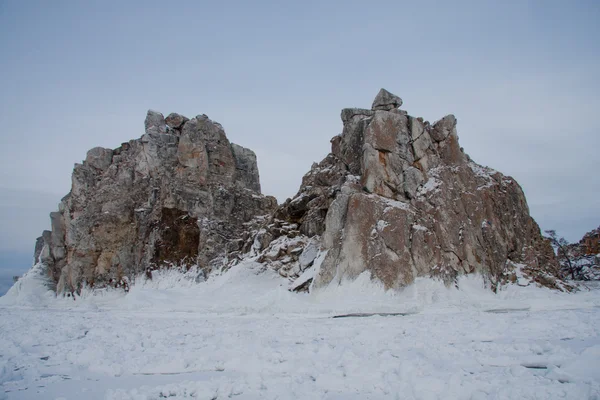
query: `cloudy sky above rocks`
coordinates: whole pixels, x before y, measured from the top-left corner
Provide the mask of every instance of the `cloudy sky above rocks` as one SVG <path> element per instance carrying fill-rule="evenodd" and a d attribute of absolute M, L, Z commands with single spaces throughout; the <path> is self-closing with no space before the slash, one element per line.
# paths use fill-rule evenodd
<path fill-rule="evenodd" d="M 257 152 L 263 191 L 283 201 L 297 191 L 303 174 L 330 151 L 329 138 L 341 132 L 340 110 L 345 107 L 369 107 L 381 86 L 402 97 L 408 114 L 434 121 L 450 113 L 456 114 L 461 145 L 474 160 L 514 177 L 524 189 L 533 216 L 543 229 L 555 229 L 573 242 L 600 223 L 600 131 L 595 121 L 600 105 L 600 1 L 490 1 L 454 2 L 381 1 L 375 6 L 362 2 L 306 1 L 287 4 L 280 2 L 158 2 L 0 1 L 0 124 L 0 268 L 22 270 L 29 265 L 35 238 L 49 226 L 48 214 L 69 190 L 72 165 L 84 159 L 87 150 L 96 146 L 116 148 L 120 143 L 142 135 L 146 109 L 181 113 L 189 117 L 204 113 L 224 126 L 230 140 Z"/>

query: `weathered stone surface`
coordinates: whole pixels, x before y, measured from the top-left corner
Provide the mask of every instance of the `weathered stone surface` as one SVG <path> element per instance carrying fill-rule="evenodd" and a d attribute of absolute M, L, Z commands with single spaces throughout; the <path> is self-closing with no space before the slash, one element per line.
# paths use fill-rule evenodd
<path fill-rule="evenodd" d="M 186 122 L 190 119 L 182 115 L 175 113 L 171 113 L 165 118 L 165 122 L 168 127 L 172 129 L 179 130 L 182 128 L 185 123 Z"/>
<path fill-rule="evenodd" d="M 305 244 L 311 238 L 320 240 L 321 254 L 315 262 L 313 289 L 353 279 L 365 271 L 389 288 L 405 287 L 419 277 L 436 277 L 452 285 L 460 274 L 480 273 L 494 290 L 501 284 L 514 278 L 517 269 L 534 281 L 548 287 L 565 288 L 558 280 L 558 265 L 549 244 L 540 234 L 539 228 L 531 217 L 522 190 L 513 179 L 471 161 L 459 147 L 455 116 L 449 115 L 432 125 L 422 119 L 409 116 L 395 109 L 401 103 L 382 91 L 374 103 L 373 110 L 342 109 L 343 133 L 332 138 L 332 152 L 320 164 L 315 164 L 304 178 L 298 194 L 280 207 L 274 215 L 280 220 L 298 224 Z M 290 287 L 294 288 L 307 282 L 305 274 L 288 276 L 299 280 Z M 263 261 L 269 265 L 279 263 L 280 259 L 275 256 Z"/>
<path fill-rule="evenodd" d="M 145 121 L 145 131 L 150 134 L 152 133 L 156 134 L 165 133 L 167 132 L 167 126 L 163 114 L 159 112 L 152 110 L 148 110 L 147 115 Z"/>
<path fill-rule="evenodd" d="M 374 115 L 374 111 L 365 109 L 355 108 L 346 108 L 341 110 L 341 118 L 344 123 L 349 122 L 352 118 L 356 117 L 360 119 L 368 118 Z"/>
<path fill-rule="evenodd" d="M 435 123 L 434 122 L 433 128 L 430 132 L 430 136 L 437 142 L 445 140 L 456 128 L 457 121 L 454 115 L 448 115 L 443 118 Z"/>
<path fill-rule="evenodd" d="M 294 199 L 286 202 L 278 208 L 273 217 L 293 223 L 299 224 L 301 233 L 309 237 L 322 234 L 325 229 L 325 217 L 330 204 L 335 197 L 348 172 L 347 166 L 331 153 L 318 164 L 314 164 L 310 171 L 303 177 L 301 189 Z"/>
<path fill-rule="evenodd" d="M 100 147 L 95 147 L 87 152 L 85 163 L 90 166 L 96 168 L 100 170 L 106 170 L 110 165 L 112 161 L 113 154 L 113 150 Z"/>
<path fill-rule="evenodd" d="M 401 98 L 397 96 L 382 88 L 378 93 L 372 104 L 372 110 L 381 110 L 390 111 L 399 108 L 403 103 Z"/>
<path fill-rule="evenodd" d="M 255 191 L 259 192 L 261 191 L 259 174 L 257 164 L 257 159 L 255 153 L 251 150 L 232 143 L 231 148 L 235 162 L 235 180 L 241 182 L 243 186 Z"/>
<path fill-rule="evenodd" d="M 200 265 L 206 272 L 227 262 L 229 243 L 239 239 L 251 221 L 258 216 L 268 214 L 276 207 L 276 199 L 261 195 L 255 154 L 249 150 L 230 143 L 221 126 L 204 115 L 187 120 L 182 116 L 171 114 L 168 119 L 169 127 L 160 113 L 149 110 L 145 123 L 146 133 L 142 138 L 125 143 L 115 151 L 101 148 L 90 149 L 84 163 L 75 165 L 72 178 L 72 190 L 62 201 L 57 212 L 51 213 L 52 230 L 43 234 L 43 248 L 36 247 L 36 255 L 46 264 L 59 292 L 75 292 L 85 284 L 96 286 L 109 285 L 127 287 L 127 281 L 137 274 L 153 268 Z"/>
<path fill-rule="evenodd" d="M 573 254 L 575 257 L 582 256 L 592 256 L 600 254 L 600 227 L 597 228 L 586 233 L 578 243 L 572 245 Z"/>
<path fill-rule="evenodd" d="M 338 283 L 345 279 L 354 279 L 366 270 L 371 271 L 372 276 L 386 283 L 388 287 L 399 287 L 412 283 L 415 277 L 412 273 L 413 268 L 410 250 L 410 228 L 414 219 L 413 212 L 405 204 L 376 195 L 371 195 L 359 192 L 355 192 L 348 195 L 347 201 L 343 198 L 337 216 L 338 220 L 333 225 L 334 229 L 343 226 L 343 235 L 332 243 L 332 251 L 328 252 L 314 281 L 317 287 L 329 284 L 334 280 Z M 393 225 L 386 221 L 394 221 Z"/>
<path fill-rule="evenodd" d="M 423 174 L 418 168 L 410 166 L 404 172 L 404 192 L 405 196 L 409 199 L 413 199 L 415 197 L 417 190 L 423 183 L 425 179 Z"/>

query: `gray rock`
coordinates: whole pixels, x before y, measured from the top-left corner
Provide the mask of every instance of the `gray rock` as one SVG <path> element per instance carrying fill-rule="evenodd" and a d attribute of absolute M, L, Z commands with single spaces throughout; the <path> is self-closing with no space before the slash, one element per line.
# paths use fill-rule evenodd
<path fill-rule="evenodd" d="M 453 131 L 455 132 L 457 122 L 455 116 L 450 114 L 433 124 L 433 128 L 430 133 L 431 137 L 437 142 L 440 142 L 447 138 Z"/>
<path fill-rule="evenodd" d="M 90 166 L 98 169 L 103 171 L 107 169 L 110 165 L 112 161 L 113 155 L 113 150 L 100 147 L 95 147 L 87 152 L 85 163 Z"/>
<path fill-rule="evenodd" d="M 203 115 L 182 123 L 176 121 L 168 130 L 162 114 L 150 110 L 145 121 L 146 133 L 139 139 L 123 144 L 114 159 L 112 150 L 100 148 L 90 150 L 83 164 L 77 164 L 73 171 L 71 193 L 62 200 L 58 212 L 51 213 L 52 230 L 43 234 L 43 245 L 36 245 L 36 254 L 47 267 L 59 293 L 77 292 L 85 284 L 96 287 L 112 286 L 125 288 L 134 277 L 148 269 L 198 265 L 207 273 L 226 264 L 229 253 L 239 251 L 243 241 L 239 241 L 255 218 L 272 212 L 276 205 L 274 198 L 261 195 L 256 158 L 252 151 L 230 144 L 221 126 Z M 177 126 L 181 127 L 181 133 L 171 134 Z"/>
<path fill-rule="evenodd" d="M 168 127 L 172 129 L 178 130 L 182 130 L 181 129 L 185 123 L 190 119 L 182 115 L 175 113 L 171 113 L 165 118 L 165 122 Z"/>
<path fill-rule="evenodd" d="M 311 240 L 304 248 L 299 258 L 299 262 L 302 271 L 312 265 L 320 250 L 320 243 L 316 240 Z"/>
<path fill-rule="evenodd" d="M 352 118 L 357 117 L 360 119 L 363 119 L 371 117 L 375 114 L 374 111 L 365 109 L 355 108 L 346 108 L 341 111 L 341 118 L 344 123 L 350 122 Z"/>
<path fill-rule="evenodd" d="M 480 273 L 493 290 L 514 278 L 516 265 L 521 269 L 521 273 L 542 285 L 554 288 L 569 288 L 558 280 L 558 264 L 547 241 L 541 237 L 538 226 L 530 216 L 523 192 L 513 179 L 474 163 L 463 152 L 458 143 L 455 117 L 449 114 L 432 127 L 421 119 L 409 116 L 395 109 L 400 100 L 380 100 L 389 95 L 380 92 L 371 111 L 348 108 L 342 111 L 343 133 L 332 138 L 332 153 L 305 175 L 297 195 L 275 212 L 276 219 L 299 224 L 299 230 L 304 234 L 303 243 L 318 241 L 323 258 L 317 265 L 311 288 L 315 290 L 356 277 L 365 272 L 388 288 L 404 287 L 420 277 L 432 277 L 454 285 L 459 274 Z M 263 258 L 265 263 L 276 269 L 281 257 Z M 320 229 L 314 232 L 315 215 L 319 215 Z M 264 247 L 266 252 L 274 248 L 272 244 Z M 274 243 L 285 239 L 278 237 Z M 286 275 L 295 280 L 296 275 Z"/>
<path fill-rule="evenodd" d="M 163 114 L 159 112 L 152 110 L 148 110 L 147 115 L 145 121 L 145 130 L 147 134 L 159 134 L 167 132 L 167 126 Z"/>
<path fill-rule="evenodd" d="M 382 88 L 378 93 L 373 102 L 372 106 L 372 110 L 381 110 L 390 111 L 399 108 L 403 103 L 402 99 L 398 96 L 397 96 Z"/>
<path fill-rule="evenodd" d="M 417 190 L 421 186 L 424 181 L 424 177 L 421 171 L 416 168 L 411 166 L 404 171 L 404 193 L 408 199 L 412 199 L 416 196 Z"/>
<path fill-rule="evenodd" d="M 231 148 L 235 164 L 236 173 L 235 174 L 235 180 L 242 183 L 242 186 L 260 193 L 261 190 L 259 174 L 257 166 L 257 161 L 256 154 L 251 150 L 243 147 L 236 144 L 232 143 Z"/>

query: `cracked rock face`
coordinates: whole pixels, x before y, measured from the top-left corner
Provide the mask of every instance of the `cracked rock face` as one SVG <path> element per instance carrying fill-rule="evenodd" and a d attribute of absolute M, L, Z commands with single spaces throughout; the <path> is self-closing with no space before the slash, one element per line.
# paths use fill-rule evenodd
<path fill-rule="evenodd" d="M 387 288 L 396 288 L 408 285 L 418 277 L 437 277 L 450 284 L 460 275 L 477 272 L 483 275 L 493 289 L 520 273 L 545 286 L 557 287 L 558 265 L 550 245 L 540 234 L 539 227 L 530 216 L 523 191 L 513 179 L 472 161 L 459 147 L 455 116 L 449 115 L 432 124 L 398 109 L 402 102 L 398 97 L 382 89 L 377 96 L 371 110 L 351 108 L 342 110 L 343 133 L 331 139 L 332 152 L 305 175 L 298 194 L 280 207 L 275 214 L 276 219 L 296 224 L 305 241 L 317 238 L 320 245 L 320 257 L 314 266 L 312 288 L 318 288 L 355 278 L 367 270 Z M 301 268 L 296 276 L 306 275 Z"/>
<path fill-rule="evenodd" d="M 46 231 L 36 245 L 36 256 L 46 265 L 59 293 L 78 291 L 84 283 L 92 286 L 125 285 L 128 279 L 146 270 L 166 266 L 189 267 L 196 264 L 208 272 L 223 263 L 227 256 L 228 243 L 241 236 L 248 222 L 261 215 L 269 214 L 276 206 L 276 199 L 261 195 L 256 156 L 252 151 L 229 142 L 221 125 L 202 115 L 191 119 L 172 113 L 165 119 L 161 113 L 149 110 L 145 122 L 145 133 L 140 139 L 132 140 L 115 149 L 95 148 L 89 151 L 84 163 L 75 165 L 72 177 L 72 191 L 60 202 L 59 211 L 51 214 L 52 231 Z"/>

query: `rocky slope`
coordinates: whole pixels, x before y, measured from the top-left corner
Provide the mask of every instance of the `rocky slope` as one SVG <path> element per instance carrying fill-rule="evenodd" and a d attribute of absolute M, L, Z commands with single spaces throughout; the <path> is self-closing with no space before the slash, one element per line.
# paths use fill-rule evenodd
<path fill-rule="evenodd" d="M 586 233 L 583 237 L 578 243 L 571 245 L 573 255 L 576 257 L 583 256 L 589 256 L 596 255 L 600 254 L 600 227 Z"/>
<path fill-rule="evenodd" d="M 255 248 L 260 260 L 279 270 L 282 275 L 296 279 L 291 289 L 318 288 L 355 278 L 367 270 L 388 288 L 407 286 L 418 277 L 438 277 L 451 284 L 458 275 L 477 272 L 483 275 L 494 289 L 501 283 L 521 278 L 555 288 L 563 287 L 556 279 L 559 267 L 550 244 L 542 237 L 538 226 L 530 216 L 523 192 L 515 180 L 473 162 L 459 145 L 455 117 L 450 114 L 433 124 L 399 110 L 403 101 L 382 88 L 370 109 L 342 109 L 343 132 L 331 140 L 332 152 L 305 175 L 297 195 L 278 208 L 273 218 L 258 235 Z"/>
<path fill-rule="evenodd" d="M 278 207 L 274 198 L 261 195 L 256 158 L 252 151 L 228 142 L 222 127 L 204 115 L 189 119 L 173 113 L 166 118 L 150 110 L 145 122 L 146 134 L 115 149 L 91 149 L 83 163 L 74 166 L 72 191 L 61 202 L 59 211 L 51 214 L 52 231 L 46 231 L 36 246 L 36 256 L 47 266 L 59 292 L 77 291 L 84 282 L 91 285 L 122 285 L 138 273 L 163 266 L 198 266 L 205 272 L 235 264 L 245 259 L 253 259 L 289 278 L 292 290 L 316 289 L 354 278 L 366 271 L 390 289 L 410 285 L 417 277 L 438 277 L 451 285 L 459 274 L 481 273 L 493 289 L 505 281 L 534 281 L 553 288 L 563 287 L 557 279 L 559 267 L 550 244 L 540 235 L 539 227 L 530 216 L 524 194 L 515 180 L 473 162 L 459 145 L 455 117 L 451 114 L 432 124 L 399 109 L 402 99 L 382 89 L 369 109 L 342 109 L 343 132 L 331 139 L 331 153 L 304 176 L 298 194 Z"/>
<path fill-rule="evenodd" d="M 580 241 L 566 246 L 566 252 L 558 251 L 559 260 L 563 268 L 563 274 L 568 278 L 573 278 L 579 280 L 600 280 L 600 226 L 598 228 L 586 233 Z"/>
<path fill-rule="evenodd" d="M 79 290 L 84 282 L 92 286 L 127 286 L 128 279 L 144 271 L 151 277 L 151 270 L 163 266 L 188 267 L 199 264 L 206 271 L 221 265 L 228 250 L 233 252 L 237 237 L 255 217 L 270 214 L 277 204 L 274 198 L 261 195 L 256 156 L 252 151 L 229 142 L 221 125 L 203 115 L 190 119 L 173 113 L 165 119 L 159 112 L 149 111 L 145 121 L 145 133 L 140 139 L 132 140 L 115 149 L 95 148 L 90 150 L 82 164 L 76 164 L 73 171 L 71 192 L 61 201 L 58 212 L 50 213 L 52 231 L 46 231 L 36 244 L 36 258 L 48 266 L 49 273 L 59 292 L 71 292 Z"/>

